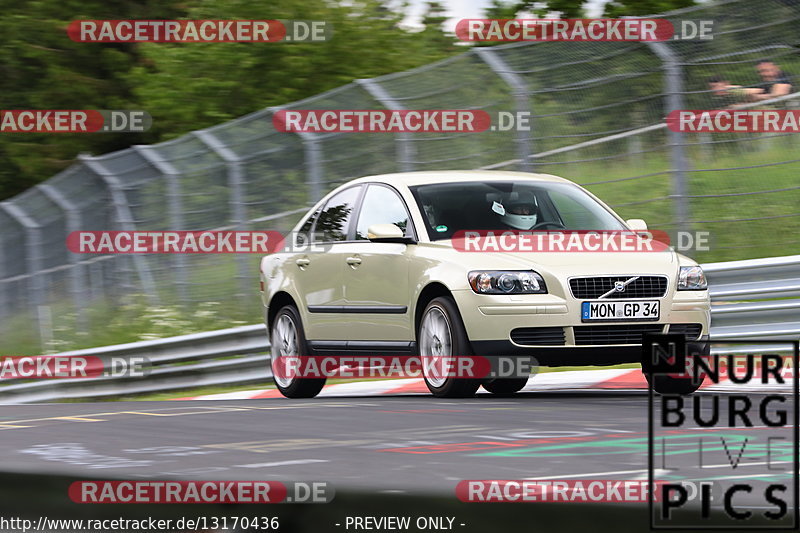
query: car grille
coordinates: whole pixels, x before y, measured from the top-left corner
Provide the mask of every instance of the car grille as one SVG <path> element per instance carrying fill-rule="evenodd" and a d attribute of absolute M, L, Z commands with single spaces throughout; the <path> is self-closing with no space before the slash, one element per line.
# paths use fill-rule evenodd
<path fill-rule="evenodd" d="M 531 328 L 517 328 L 512 330 L 510 335 L 513 342 L 520 345 L 540 346 L 547 345 L 565 345 L 565 338 L 564 329 L 560 327 L 535 327 Z"/>
<path fill-rule="evenodd" d="M 573 327 L 576 345 L 604 345 L 627 344 L 642 344 L 642 336 L 646 333 L 661 333 L 663 330 L 663 325 L 659 324 L 632 324 L 630 325 L 605 325 L 577 326 Z"/>
<path fill-rule="evenodd" d="M 688 340 L 695 340 L 700 337 L 702 330 L 702 324 L 696 323 L 685 323 L 681 324 L 671 324 L 668 331 L 669 333 L 678 334 L 683 334 Z"/>
<path fill-rule="evenodd" d="M 661 298 L 666 294 L 668 279 L 664 276 L 640 276 L 635 280 L 629 283 L 622 292 L 613 292 L 605 297 L 607 299 Z M 625 282 L 635 276 L 603 276 L 599 277 L 591 277 L 573 278 L 569 280 L 571 292 L 576 299 L 597 299 L 604 294 L 613 289 L 617 281 Z"/>

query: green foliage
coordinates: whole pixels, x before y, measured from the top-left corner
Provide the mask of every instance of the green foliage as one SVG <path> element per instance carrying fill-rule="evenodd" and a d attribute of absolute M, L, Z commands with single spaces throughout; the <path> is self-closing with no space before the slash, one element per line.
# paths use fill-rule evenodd
<path fill-rule="evenodd" d="M 617 18 L 623 16 L 643 16 L 656 14 L 692 6 L 696 4 L 695 0 L 614 0 L 606 3 L 603 15 L 607 17 Z"/>
<path fill-rule="evenodd" d="M 586 16 L 586 10 L 589 0 L 521 0 L 515 1 L 493 0 L 493 4 L 486 11 L 487 16 L 491 18 L 512 18 L 521 12 L 529 12 L 541 17 L 551 13 L 558 13 L 561 18 L 582 18 Z M 638 16 L 651 15 L 691 6 L 696 4 L 696 0 L 605 0 L 603 16 L 611 18 L 626 16 Z"/>
<path fill-rule="evenodd" d="M 201 1 L 189 10 L 187 17 L 215 19 L 226 18 L 316 20 L 325 21 L 333 27 L 333 38 L 326 42 L 270 43 L 211 43 L 188 46 L 181 44 L 144 44 L 140 49 L 146 60 L 129 71 L 128 80 L 138 98 L 154 117 L 154 129 L 163 137 L 175 136 L 189 130 L 210 126 L 265 107 L 289 103 L 341 86 L 357 78 L 365 78 L 411 68 L 443 57 L 444 53 L 429 45 L 438 40 L 442 30 L 427 29 L 421 34 L 413 34 L 397 29 L 402 15 L 387 10 L 383 2 L 376 0 L 365 0 L 346 5 L 340 5 L 322 0 L 286 1 L 276 5 L 262 5 L 243 0 Z"/>
<path fill-rule="evenodd" d="M 3 96 L 2 109 L 120 109 L 140 107 L 123 77 L 139 59 L 135 46 L 122 44 L 95 45 L 71 41 L 65 32 L 70 20 L 80 18 L 171 18 L 182 14 L 175 1 L 159 2 L 146 0 L 130 1 L 70 1 L 42 0 L 27 2 L 14 2 L 3 0 L 0 4 L 3 14 L 0 18 L 0 35 L 4 36 L 0 49 L 0 92 Z M 69 164 L 79 152 L 103 153 L 123 148 L 147 139 L 138 135 L 84 134 L 4 134 L 0 136 L 0 199 L 14 195 L 49 177 Z"/>
<path fill-rule="evenodd" d="M 153 116 L 153 129 L 146 134 L 3 134 L 0 138 L 0 199 L 8 198 L 46 179 L 69 165 L 80 152 L 102 154 L 137 144 L 162 141 L 270 106 L 289 103 L 345 84 L 357 78 L 366 78 L 420 66 L 459 51 L 442 31 L 440 8 L 431 7 L 424 32 L 412 33 L 398 26 L 404 15 L 391 9 L 389 0 L 360 0 L 336 3 L 325 0 L 286 0 L 264 3 L 241 0 L 86 0 L 37 0 L 26 2 L 0 0 L 3 16 L 0 20 L 0 92 L 3 96 L 2 109 L 144 109 Z M 71 42 L 65 31 L 70 21 L 78 19 L 277 19 L 325 21 L 334 27 L 332 41 L 304 43 L 109 44 Z"/>

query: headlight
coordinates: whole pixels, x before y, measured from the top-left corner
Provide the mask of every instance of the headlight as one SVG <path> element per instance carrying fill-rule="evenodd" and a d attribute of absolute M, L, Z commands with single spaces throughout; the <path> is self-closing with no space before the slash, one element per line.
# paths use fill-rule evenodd
<path fill-rule="evenodd" d="M 706 278 L 702 269 L 700 266 L 684 266 L 680 268 L 678 282 L 678 290 L 707 290 L 707 283 Z"/>
<path fill-rule="evenodd" d="M 473 291 L 479 294 L 538 294 L 547 293 L 546 285 L 542 277 L 534 271 L 471 271 L 468 275 L 468 280 Z"/>

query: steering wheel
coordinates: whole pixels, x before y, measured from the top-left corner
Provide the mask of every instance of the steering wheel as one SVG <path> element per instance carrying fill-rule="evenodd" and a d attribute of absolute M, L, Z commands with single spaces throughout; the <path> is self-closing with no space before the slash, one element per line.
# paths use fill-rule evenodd
<path fill-rule="evenodd" d="M 541 222 L 533 226 L 530 230 L 534 230 L 546 227 L 547 226 L 551 226 L 555 229 L 567 230 L 563 224 L 559 222 L 549 221 L 544 221 L 546 222 Z"/>

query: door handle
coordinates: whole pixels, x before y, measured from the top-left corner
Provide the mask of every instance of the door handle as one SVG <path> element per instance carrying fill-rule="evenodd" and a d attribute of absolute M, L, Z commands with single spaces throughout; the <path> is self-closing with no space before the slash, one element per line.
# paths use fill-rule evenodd
<path fill-rule="evenodd" d="M 300 258 L 295 261 L 297 266 L 301 268 L 302 269 L 310 265 L 310 260 L 307 258 Z"/>
<path fill-rule="evenodd" d="M 347 257 L 346 260 L 347 264 L 351 266 L 356 266 L 360 265 L 362 261 L 360 257 L 356 256 L 350 256 L 352 257 Z"/>

